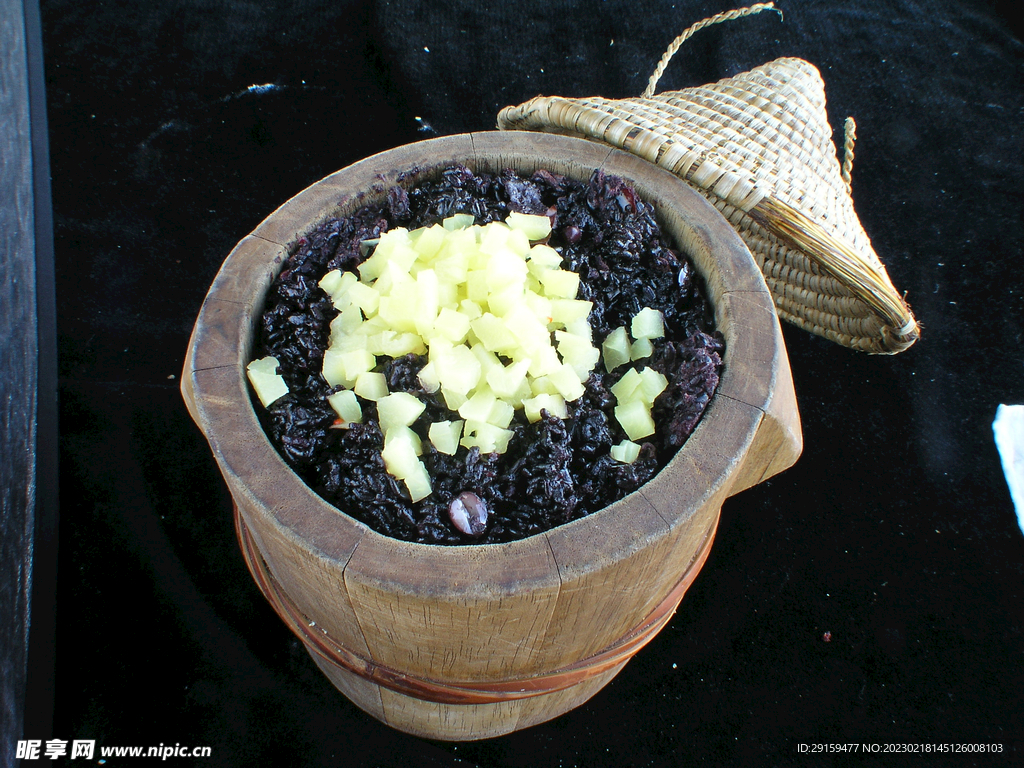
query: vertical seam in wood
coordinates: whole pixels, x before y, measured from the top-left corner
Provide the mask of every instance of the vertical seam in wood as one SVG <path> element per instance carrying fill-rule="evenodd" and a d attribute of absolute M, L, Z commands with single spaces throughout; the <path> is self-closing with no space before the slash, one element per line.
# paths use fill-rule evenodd
<path fill-rule="evenodd" d="M 353 613 L 355 617 L 357 626 L 363 639 L 364 646 L 366 647 L 369 658 L 379 664 L 379 659 L 374 657 L 374 650 L 368 641 L 364 626 L 362 617 L 359 610 L 357 601 L 353 599 L 352 593 L 347 578 L 347 571 L 358 549 L 362 542 L 361 536 L 353 548 L 342 570 L 341 577 L 345 585 L 346 597 L 352 607 Z M 380 689 L 378 685 L 378 695 L 380 695 Z M 383 706 L 383 699 L 381 698 L 382 708 Z"/>

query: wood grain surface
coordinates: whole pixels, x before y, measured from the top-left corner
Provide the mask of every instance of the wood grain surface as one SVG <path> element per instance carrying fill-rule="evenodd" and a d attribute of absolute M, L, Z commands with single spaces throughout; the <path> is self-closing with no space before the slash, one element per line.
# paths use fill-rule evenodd
<path fill-rule="evenodd" d="M 426 681 L 506 684 L 552 673 L 613 647 L 647 618 L 684 578 L 713 532 L 723 499 L 793 464 L 801 450 L 801 432 L 785 349 L 764 279 L 733 229 L 703 198 L 673 176 L 630 155 L 593 143 L 559 136 L 512 132 L 459 135 L 419 143 L 376 155 L 324 179 L 285 203 L 236 247 L 215 280 L 195 327 L 182 378 L 182 392 L 192 415 L 208 439 L 245 526 L 271 576 L 299 612 L 320 627 L 332 643 L 376 664 Z M 664 470 L 637 492 L 592 515 L 546 533 L 508 544 L 451 548 L 406 543 L 379 535 L 322 501 L 282 462 L 261 430 L 249 398 L 244 372 L 251 350 L 252 329 L 266 290 L 292 243 L 324 216 L 346 214 L 398 181 L 412 185 L 456 161 L 490 172 L 512 167 L 527 174 L 541 167 L 585 181 L 596 167 L 631 180 L 644 198 L 652 202 L 667 233 L 690 254 L 704 278 L 727 346 L 722 384 L 693 436 Z M 549 719 L 585 701 L 613 677 L 620 664 L 571 687 L 541 696 L 478 704 L 453 704 L 419 699 L 362 680 L 355 674 L 314 656 L 336 686 L 371 714 L 401 730 L 442 739 L 482 739 Z"/>

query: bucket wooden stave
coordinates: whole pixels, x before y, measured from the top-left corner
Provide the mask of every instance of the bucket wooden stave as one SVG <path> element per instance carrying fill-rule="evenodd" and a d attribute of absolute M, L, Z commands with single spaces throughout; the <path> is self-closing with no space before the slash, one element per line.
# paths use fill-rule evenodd
<path fill-rule="evenodd" d="M 772 300 L 764 280 L 738 235 L 706 200 L 672 175 L 632 155 L 582 140 L 546 134 L 487 132 L 421 142 L 377 155 L 327 177 L 284 204 L 233 249 L 206 298 L 190 342 L 181 387 L 187 406 L 207 438 L 233 498 L 240 541 L 258 584 L 337 688 L 371 715 L 401 730 L 433 739 L 485 739 L 542 722 L 582 704 L 612 679 L 633 654 L 664 625 L 706 558 L 724 499 L 793 464 L 803 444 L 788 362 Z M 655 204 L 660 222 L 700 271 L 727 344 L 722 382 L 699 427 L 666 468 L 640 490 L 590 516 L 541 535 L 509 544 L 450 548 L 399 542 L 376 533 L 321 500 L 284 464 L 263 433 L 250 400 L 244 372 L 265 293 L 296 239 L 328 215 L 344 214 L 384 194 L 390 183 L 428 178 L 455 161 L 494 173 L 509 166 L 527 174 L 539 168 L 586 180 L 595 168 L 629 179 L 643 198 Z"/>

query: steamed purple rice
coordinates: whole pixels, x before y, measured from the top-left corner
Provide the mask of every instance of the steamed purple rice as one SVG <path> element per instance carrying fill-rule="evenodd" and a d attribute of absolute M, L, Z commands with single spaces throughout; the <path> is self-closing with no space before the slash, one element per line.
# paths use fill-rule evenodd
<path fill-rule="evenodd" d="M 285 461 L 325 500 L 386 536 L 428 544 L 500 543 L 533 535 L 599 510 L 643 485 L 667 463 L 695 428 L 717 386 L 722 366 L 723 339 L 714 329 L 712 312 L 691 261 L 667 242 L 656 222 L 653 209 L 624 180 L 595 171 L 587 182 L 579 182 L 542 170 L 525 179 L 509 169 L 494 176 L 454 165 L 437 179 L 410 189 L 391 187 L 383 202 L 362 207 L 349 217 L 328 219 L 298 241 L 267 295 L 254 357 L 276 356 L 290 393 L 259 412 L 267 433 Z M 426 394 L 416 377 L 427 356 L 410 355 L 385 361 L 382 368 L 391 392 L 412 392 L 427 405 L 415 427 L 424 443 L 423 461 L 431 477 L 433 493 L 413 504 L 403 484 L 387 473 L 381 453 L 383 438 L 372 401 L 363 405 L 364 423 L 332 430 L 336 417 L 326 397 L 341 388 L 329 386 L 320 373 L 336 309 L 318 282 L 330 269 L 354 270 L 369 254 L 359 244 L 395 227 L 421 228 L 460 212 L 474 215 L 476 225 L 504 219 L 512 212 L 550 215 L 554 225 L 548 243 L 563 255 L 563 267 L 581 275 L 578 298 L 594 302 L 589 318 L 596 346 L 646 306 L 664 315 L 666 335 L 654 341 L 654 355 L 606 373 L 600 361 L 586 383 L 586 394 L 570 404 L 566 420 L 548 414 L 531 425 L 519 410 L 510 426 L 514 433 L 505 454 L 484 454 L 461 446 L 453 457 L 435 450 L 426 436 L 426 423 L 457 418 L 438 394 Z M 648 366 L 667 376 L 669 385 L 653 405 L 656 433 L 643 441 L 639 457 L 630 465 L 610 457 L 609 448 L 626 437 L 612 415 L 615 401 L 609 390 L 629 368 Z M 486 518 L 486 530 L 452 523 L 466 494 L 471 494 L 476 514 Z"/>

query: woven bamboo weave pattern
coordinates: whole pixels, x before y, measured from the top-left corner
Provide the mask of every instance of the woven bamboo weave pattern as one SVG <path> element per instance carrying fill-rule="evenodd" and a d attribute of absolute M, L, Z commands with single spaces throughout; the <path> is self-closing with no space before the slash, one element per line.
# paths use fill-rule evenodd
<path fill-rule="evenodd" d="M 536 130 L 581 136 L 623 148 L 676 174 L 707 197 L 740 233 L 762 270 L 782 319 L 851 348 L 874 353 L 897 353 L 913 345 L 920 333 L 910 309 L 892 284 L 854 210 L 849 184 L 854 124 L 848 119 L 844 165 L 840 165 L 826 113 L 824 84 L 816 67 L 800 58 L 782 58 L 717 83 L 633 99 L 539 97 L 500 111 L 498 129 Z"/>

